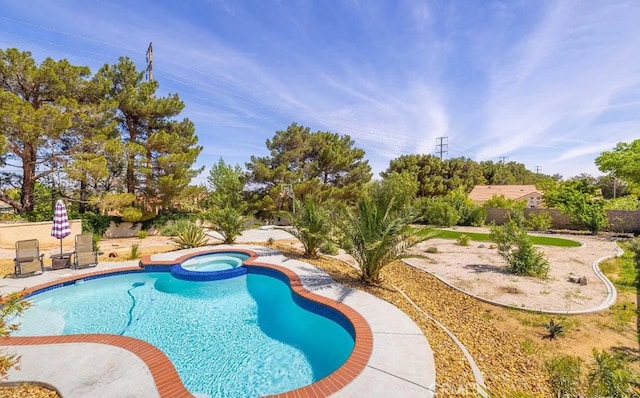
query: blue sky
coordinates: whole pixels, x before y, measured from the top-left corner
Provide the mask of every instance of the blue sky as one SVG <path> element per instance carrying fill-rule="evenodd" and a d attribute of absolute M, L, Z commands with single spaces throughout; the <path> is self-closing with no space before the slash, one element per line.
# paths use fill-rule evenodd
<path fill-rule="evenodd" d="M 640 137 L 640 1 L 479 0 L 433 1 L 317 0 L 313 1 L 275 0 L 130 1 L 0 0 L 0 47 L 28 50 L 39 62 L 47 56 L 89 66 L 94 73 L 103 63 L 116 63 L 119 56 L 128 56 L 144 69 L 147 45 L 153 41 L 155 79 L 160 82 L 161 94 L 178 93 L 187 106 L 182 115 L 194 121 L 203 150 L 197 164 L 207 168 L 198 180 L 203 182 L 211 165 L 222 156 L 228 163 L 244 165 L 251 155 L 266 156 L 265 140 L 294 122 L 318 130 L 350 135 L 365 153 L 376 174 L 386 169 L 391 159 L 409 153 L 436 153 L 436 137 L 447 137 L 448 157 L 466 156 L 475 160 L 516 161 L 547 174 L 560 173 L 566 178 L 582 173 L 599 174 L 593 159 L 619 142 L 629 142 Z"/>

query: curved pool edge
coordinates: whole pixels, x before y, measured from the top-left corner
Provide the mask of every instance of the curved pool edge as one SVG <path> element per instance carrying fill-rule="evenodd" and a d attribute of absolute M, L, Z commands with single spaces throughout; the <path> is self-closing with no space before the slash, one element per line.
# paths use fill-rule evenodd
<path fill-rule="evenodd" d="M 352 308 L 336 301 L 316 294 L 305 289 L 298 275 L 294 272 L 279 265 L 256 261 L 260 254 L 248 249 L 235 248 L 231 250 L 214 249 L 188 253 L 171 260 L 152 260 L 150 256 L 142 256 L 137 266 L 102 270 L 69 276 L 24 289 L 21 294 L 25 296 L 60 287 L 78 280 L 96 278 L 113 274 L 162 271 L 166 272 L 168 267 L 178 264 L 197 255 L 238 252 L 249 255 L 248 259 L 244 260 L 245 266 L 267 268 L 283 275 L 288 279 L 291 291 L 304 299 L 330 308 L 344 316 L 351 324 L 355 336 L 353 350 L 345 363 L 332 373 L 317 382 L 292 390 L 268 396 L 273 397 L 328 396 L 337 392 L 350 383 L 365 369 L 373 349 L 373 334 L 365 318 Z M 81 334 L 79 335 L 57 336 L 9 337 L 0 339 L 0 346 L 16 346 L 52 344 L 93 343 L 113 345 L 131 352 L 138 357 L 147 365 L 161 396 L 180 397 L 189 397 L 193 396 L 184 386 L 175 368 L 167 356 L 155 346 L 141 340 L 129 337 L 103 334 Z"/>
<path fill-rule="evenodd" d="M 316 294 L 304 288 L 300 278 L 295 272 L 287 268 L 274 264 L 258 261 L 259 254 L 252 250 L 240 248 L 235 249 L 213 249 L 188 253 L 171 260 L 152 260 L 150 256 L 142 256 L 138 266 L 146 271 L 158 269 L 154 267 L 164 267 L 176 265 L 196 256 L 218 253 L 243 253 L 249 255 L 248 259 L 244 260 L 243 264 L 248 267 L 259 267 L 266 268 L 284 275 L 288 280 L 289 286 L 292 292 L 306 300 L 328 307 L 341 314 L 350 322 L 355 335 L 354 342 L 354 347 L 346 362 L 332 373 L 312 384 L 293 390 L 267 396 L 284 398 L 306 396 L 328 396 L 337 392 L 356 378 L 365 368 L 373 350 L 373 334 L 365 318 L 352 308 L 339 302 Z"/>

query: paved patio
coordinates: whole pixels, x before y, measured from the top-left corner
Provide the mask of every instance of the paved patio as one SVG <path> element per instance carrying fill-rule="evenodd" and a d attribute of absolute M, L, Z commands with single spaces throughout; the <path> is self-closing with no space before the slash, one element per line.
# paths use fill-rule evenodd
<path fill-rule="evenodd" d="M 218 245 L 206 249 L 243 249 L 255 251 L 258 255 L 255 261 L 285 268 L 298 275 L 303 287 L 310 292 L 348 306 L 364 317 L 372 333 L 373 343 L 371 354 L 362 371 L 332 397 L 386 397 L 391 396 L 414 397 L 430 397 L 434 395 L 435 371 L 432 351 L 423 333 L 411 319 L 394 306 L 369 294 L 337 284 L 326 273 L 307 263 L 286 258 L 277 251 L 260 246 L 238 245 L 228 246 Z M 79 342 L 62 344 L 24 345 L 5 345 L 8 351 L 22 355 L 21 370 L 10 370 L 8 381 L 37 381 L 53 385 L 65 398 L 82 397 L 145 397 L 170 396 L 159 391 L 148 362 L 143 361 L 140 356 L 128 350 L 108 344 Z M 4 294 L 22 289 L 97 272 L 105 272 L 136 266 L 137 260 L 119 263 L 101 263 L 95 268 L 80 270 L 65 269 L 46 272 L 42 275 L 20 279 L 3 279 L 0 283 L 0 293 Z M 186 254 L 203 250 L 199 248 L 165 253 L 151 256 L 151 261 L 171 261 Z M 260 233 L 252 230 L 252 236 L 244 238 L 253 241 L 270 236 L 268 232 Z"/>

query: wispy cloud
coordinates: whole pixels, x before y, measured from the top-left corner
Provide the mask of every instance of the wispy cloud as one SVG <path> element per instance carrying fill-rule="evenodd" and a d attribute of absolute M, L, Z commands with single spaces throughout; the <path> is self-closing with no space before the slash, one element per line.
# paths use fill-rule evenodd
<path fill-rule="evenodd" d="M 476 4 L 406 0 L 392 6 L 384 2 L 351 1 L 328 5 L 322 2 L 253 2 L 210 0 L 198 4 L 131 2 L 95 2 L 67 1 L 59 4 L 41 0 L 22 2 L 0 0 L 4 12 L 0 24 L 0 45 L 38 50 L 36 55 L 67 59 L 96 68 L 125 54 L 143 68 L 146 46 L 154 42 L 154 73 L 163 93 L 177 92 L 187 105 L 183 116 L 193 119 L 207 156 L 199 158 L 200 165 L 225 152 L 238 163 L 263 150 L 265 140 L 294 121 L 314 129 L 349 134 L 366 153 L 377 173 L 392 159 L 404 153 L 433 153 L 437 137 L 449 136 L 450 154 L 484 160 L 506 156 L 529 166 L 540 165 L 548 173 L 593 169 L 593 158 L 619 141 L 635 139 L 640 128 L 640 48 L 635 44 L 640 33 L 640 3 L 634 0 L 599 3 L 597 7 L 582 1 L 542 2 L 483 2 Z"/>
<path fill-rule="evenodd" d="M 639 52 L 634 40 L 640 31 L 635 22 L 640 15 L 640 7 L 621 2 L 602 4 L 597 8 L 583 2 L 553 3 L 538 25 L 525 40 L 516 43 L 501 59 L 497 59 L 491 74 L 491 89 L 486 104 L 486 144 L 478 146 L 477 157 L 492 158 L 526 151 L 537 143 L 559 144 L 580 136 L 584 142 L 564 152 L 564 160 L 612 146 L 611 135 L 606 129 L 594 127 L 593 123 L 607 108 L 614 107 L 619 94 L 640 83 L 640 66 L 637 61 Z"/>

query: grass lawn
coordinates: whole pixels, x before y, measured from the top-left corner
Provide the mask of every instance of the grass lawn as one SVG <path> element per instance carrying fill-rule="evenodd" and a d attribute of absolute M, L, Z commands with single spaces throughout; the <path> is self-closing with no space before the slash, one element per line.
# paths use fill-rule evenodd
<path fill-rule="evenodd" d="M 436 238 L 447 239 L 458 239 L 460 235 L 465 235 L 469 236 L 471 240 L 478 241 L 491 241 L 488 233 L 464 232 L 427 228 L 426 231 L 434 233 Z M 532 243 L 536 245 L 542 245 L 564 247 L 578 247 L 582 245 L 579 242 L 572 240 L 560 238 L 541 236 L 536 236 L 530 235 Z"/>

